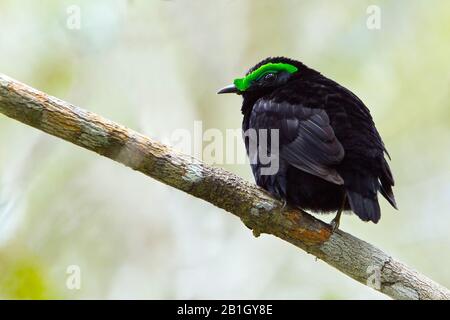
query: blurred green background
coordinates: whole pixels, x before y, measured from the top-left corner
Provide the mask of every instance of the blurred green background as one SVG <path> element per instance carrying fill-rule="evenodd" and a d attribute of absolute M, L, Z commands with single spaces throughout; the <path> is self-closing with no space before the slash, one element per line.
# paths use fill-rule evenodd
<path fill-rule="evenodd" d="M 216 91 L 266 56 L 283 55 L 298 59 L 351 89 L 368 105 L 392 158 L 391 166 L 396 178 L 395 191 L 400 211 L 395 211 L 382 199 L 382 219 L 378 225 L 364 223 L 354 216 L 344 216 L 340 228 L 380 247 L 443 285 L 450 286 L 450 238 L 447 233 L 450 226 L 450 69 L 450 1 L 268 1 L 220 0 L 51 1 L 0 0 L 0 72 L 167 143 L 173 131 L 181 128 L 192 131 L 195 119 L 203 121 L 203 128 L 234 129 L 241 127 L 240 98 L 235 96 L 216 96 Z M 0 298 L 166 298 L 385 299 L 383 295 L 354 281 L 315 258 L 276 238 L 264 235 L 256 240 L 238 219 L 204 202 L 170 188 L 109 160 L 52 137 L 0 115 Z M 377 5 L 381 10 L 381 28 L 373 30 L 366 26 L 368 5 Z M 79 266 L 81 273 L 81 287 L 75 290 L 67 286 L 68 266 Z M 238 164 L 222 166 L 253 182 L 249 166 Z M 81 29 L 69 28 L 74 6 L 80 10 Z M 243 144 L 239 142 L 239 152 L 244 152 Z M 328 221 L 333 216 L 321 216 Z"/>

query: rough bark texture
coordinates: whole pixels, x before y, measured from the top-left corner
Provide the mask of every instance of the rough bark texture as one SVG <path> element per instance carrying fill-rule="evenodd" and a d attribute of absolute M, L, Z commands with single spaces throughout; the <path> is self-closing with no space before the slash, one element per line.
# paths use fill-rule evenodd
<path fill-rule="evenodd" d="M 282 209 L 282 204 L 263 190 L 224 170 L 208 166 L 197 160 L 109 120 L 48 95 L 0 74 L 0 112 L 9 117 L 121 163 L 166 184 L 209 202 L 239 217 L 251 229 L 256 236 L 262 233 L 270 234 L 285 240 L 324 261 L 350 277 L 395 299 L 450 299 L 449 290 L 401 263 L 379 249 L 343 231 L 332 233 L 329 225 L 304 212 L 294 209 Z"/>

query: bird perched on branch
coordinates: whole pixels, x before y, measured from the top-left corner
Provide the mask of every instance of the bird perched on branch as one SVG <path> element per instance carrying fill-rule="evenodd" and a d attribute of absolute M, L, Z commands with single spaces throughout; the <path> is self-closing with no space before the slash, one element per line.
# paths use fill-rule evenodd
<path fill-rule="evenodd" d="M 333 230 L 338 229 L 341 213 L 346 210 L 351 210 L 364 221 L 378 222 L 380 218 L 380 208 L 378 200 L 379 191 L 393 207 L 397 208 L 393 192 L 394 180 L 390 169 L 384 155 L 389 155 L 371 117 L 369 110 L 359 98 L 347 89 L 298 61 L 282 57 L 265 59 L 249 70 L 245 77 L 234 80 L 233 84 L 222 89 L 218 93 L 235 93 L 243 96 L 242 108 L 244 140 L 254 176 L 257 184 L 287 204 L 320 213 L 338 212 L 332 222 Z M 277 161 L 277 171 L 266 170 L 270 164 L 262 160 L 260 149 L 263 144 L 267 147 L 268 156 Z M 265 136 L 248 134 L 249 130 L 266 131 Z M 257 149 L 252 151 L 253 143 Z"/>

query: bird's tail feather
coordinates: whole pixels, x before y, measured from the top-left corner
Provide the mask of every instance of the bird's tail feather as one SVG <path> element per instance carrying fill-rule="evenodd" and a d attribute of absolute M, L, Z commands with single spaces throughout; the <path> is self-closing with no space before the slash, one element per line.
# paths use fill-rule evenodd
<path fill-rule="evenodd" d="M 357 192 L 347 190 L 347 195 L 351 209 L 361 220 L 366 221 L 371 221 L 377 223 L 380 219 L 381 215 L 380 208 L 377 197 L 373 198 L 364 197 L 364 196 Z"/>
<path fill-rule="evenodd" d="M 392 188 L 394 185 L 394 180 L 391 171 L 387 162 L 384 158 L 383 160 L 384 160 L 382 168 L 383 169 L 382 174 L 380 177 L 380 191 L 381 193 L 388 202 L 396 209 L 398 209 L 395 198 L 393 193 Z"/>
<path fill-rule="evenodd" d="M 377 195 L 379 188 L 378 178 L 377 177 L 357 175 L 350 175 L 344 178 L 347 195 L 350 206 L 352 210 L 358 217 L 364 221 L 370 221 L 377 223 L 380 219 L 381 213 Z"/>

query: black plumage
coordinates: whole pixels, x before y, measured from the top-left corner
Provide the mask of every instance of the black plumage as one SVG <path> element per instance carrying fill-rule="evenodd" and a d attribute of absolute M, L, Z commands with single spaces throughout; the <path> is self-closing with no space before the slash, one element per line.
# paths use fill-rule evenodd
<path fill-rule="evenodd" d="M 286 201 L 290 205 L 317 212 L 327 212 L 338 211 L 337 226 L 341 210 L 351 210 L 363 220 L 377 223 L 380 218 L 380 207 L 378 201 L 378 191 L 384 196 L 392 206 L 397 207 L 392 190 L 394 179 L 384 155 L 389 155 L 371 117 L 369 110 L 359 98 L 347 89 L 298 61 L 282 57 L 265 59 L 248 71 L 246 81 L 236 80 L 234 85 L 225 88 L 218 93 L 234 92 L 242 95 L 243 131 L 254 129 L 258 132 L 262 129 L 268 130 L 268 137 L 269 150 L 274 137 L 269 130 L 278 129 L 279 149 L 271 156 L 276 156 L 279 162 L 279 168 L 276 173 L 268 175 L 262 174 L 262 168 L 268 167 L 260 161 L 258 155 L 252 155 L 249 147 L 253 141 L 259 146 L 261 141 L 249 135 L 244 135 L 245 144 L 250 157 L 255 157 L 256 161 L 251 166 L 257 184 L 275 196 Z"/>

